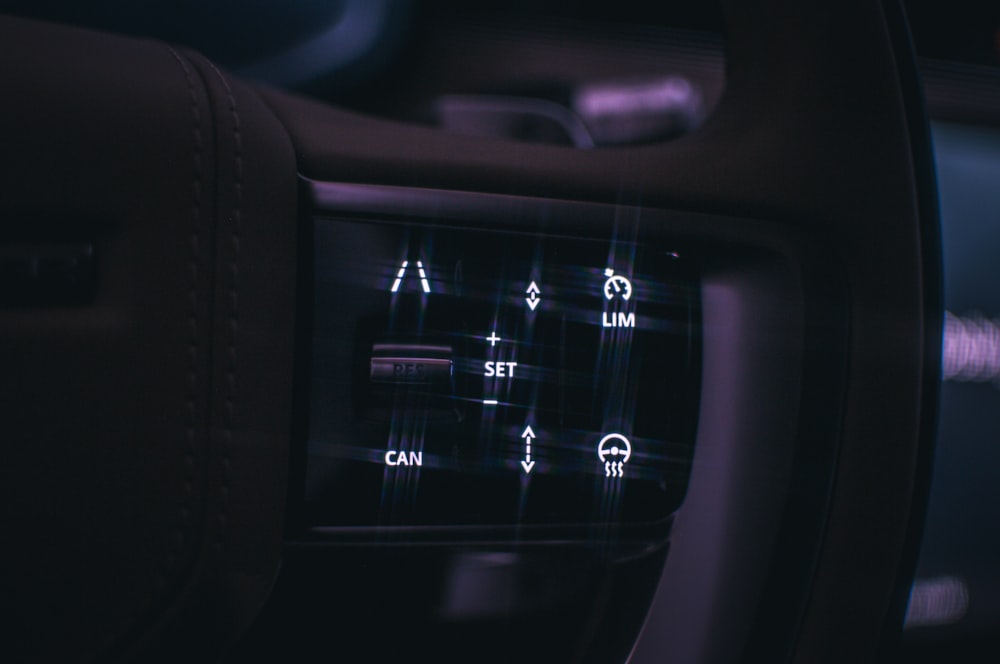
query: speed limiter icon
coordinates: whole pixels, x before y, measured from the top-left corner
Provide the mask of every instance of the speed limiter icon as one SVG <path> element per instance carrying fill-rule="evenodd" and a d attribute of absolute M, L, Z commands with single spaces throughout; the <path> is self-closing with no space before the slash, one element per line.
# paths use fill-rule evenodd
<path fill-rule="evenodd" d="M 607 278 L 604 284 L 603 291 L 607 300 L 611 300 L 619 296 L 623 301 L 628 301 L 632 295 L 632 285 L 629 279 L 621 275 L 615 275 L 613 268 L 606 268 L 604 274 Z"/>
<path fill-rule="evenodd" d="M 631 445 L 629 441 L 624 435 L 617 433 L 612 433 L 603 437 L 598 445 L 597 451 L 600 461 L 604 463 L 606 477 L 623 477 L 623 468 L 631 456 Z"/>

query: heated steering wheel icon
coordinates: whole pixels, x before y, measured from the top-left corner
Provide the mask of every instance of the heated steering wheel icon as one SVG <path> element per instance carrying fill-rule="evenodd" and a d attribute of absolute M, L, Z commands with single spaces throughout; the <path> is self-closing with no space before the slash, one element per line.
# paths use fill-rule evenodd
<path fill-rule="evenodd" d="M 631 446 L 629 441 L 623 434 L 613 433 L 603 437 L 599 443 L 597 450 L 599 460 L 604 463 L 606 477 L 622 477 L 624 464 L 631 458 Z"/>

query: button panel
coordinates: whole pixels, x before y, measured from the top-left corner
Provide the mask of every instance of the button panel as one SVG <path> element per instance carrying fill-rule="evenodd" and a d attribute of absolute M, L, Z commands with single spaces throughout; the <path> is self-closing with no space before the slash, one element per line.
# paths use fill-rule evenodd
<path fill-rule="evenodd" d="M 315 224 L 313 324 L 305 487 L 305 521 L 315 526 L 364 526 L 655 523 L 667 518 L 684 500 L 694 443 L 700 382 L 699 289 L 694 261 L 675 247 L 598 238 L 588 239 L 398 223 L 317 220 Z"/>

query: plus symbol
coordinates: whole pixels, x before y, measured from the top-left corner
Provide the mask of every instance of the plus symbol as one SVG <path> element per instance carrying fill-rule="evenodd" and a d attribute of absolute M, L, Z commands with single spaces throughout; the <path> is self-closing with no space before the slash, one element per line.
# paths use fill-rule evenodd
<path fill-rule="evenodd" d="M 501 341 L 502 339 L 497 336 L 494 330 L 492 333 L 491 331 L 491 336 L 487 337 L 486 339 L 491 342 L 491 347 L 494 347 L 497 341 Z"/>

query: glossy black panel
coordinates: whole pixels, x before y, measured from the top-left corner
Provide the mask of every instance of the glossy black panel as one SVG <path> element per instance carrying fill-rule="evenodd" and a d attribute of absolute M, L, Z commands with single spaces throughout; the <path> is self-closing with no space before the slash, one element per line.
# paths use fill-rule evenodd
<path fill-rule="evenodd" d="M 663 242 L 641 243 L 633 232 L 578 239 L 543 233 L 532 234 L 402 223 L 317 220 L 314 225 L 314 300 L 305 520 L 317 526 L 650 523 L 665 520 L 684 500 L 693 449 L 700 381 L 699 291 L 693 261 L 684 250 Z"/>

